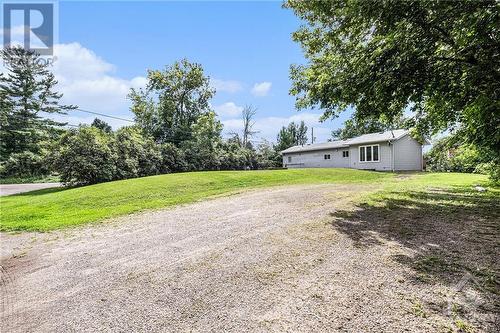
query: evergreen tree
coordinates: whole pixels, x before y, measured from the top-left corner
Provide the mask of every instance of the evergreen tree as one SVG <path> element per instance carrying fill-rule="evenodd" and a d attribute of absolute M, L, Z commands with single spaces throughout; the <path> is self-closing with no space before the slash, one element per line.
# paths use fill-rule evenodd
<path fill-rule="evenodd" d="M 60 105 L 59 101 L 63 94 L 53 91 L 57 82 L 52 73 L 48 70 L 49 65 L 37 54 L 19 47 L 10 47 L 0 51 L 1 56 L 3 60 L 6 73 L 0 76 L 0 110 L 1 114 L 0 141 L 0 152 L 2 161 L 7 159 L 12 153 L 16 153 L 29 151 L 38 154 L 40 142 L 51 135 L 54 126 L 65 125 L 43 117 L 42 113 L 52 114 L 57 113 L 62 113 L 77 107 L 70 105 Z"/>
<path fill-rule="evenodd" d="M 281 151 L 286 149 L 292 146 L 299 145 L 303 145 L 307 143 L 307 131 L 308 129 L 303 120 L 300 124 L 296 124 L 292 121 L 287 127 L 283 126 L 278 134 L 277 141 L 276 150 Z"/>

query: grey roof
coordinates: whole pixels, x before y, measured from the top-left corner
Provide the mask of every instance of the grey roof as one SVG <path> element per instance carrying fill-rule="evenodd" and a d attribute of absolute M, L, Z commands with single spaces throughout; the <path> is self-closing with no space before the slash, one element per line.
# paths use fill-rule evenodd
<path fill-rule="evenodd" d="M 305 151 L 323 150 L 327 149 L 342 148 L 348 147 L 348 145 L 347 140 L 338 140 L 340 141 L 335 141 L 323 143 L 304 145 L 302 145 L 294 146 L 282 151 L 282 153 L 289 153 Z"/>
<path fill-rule="evenodd" d="M 284 153 L 290 153 L 308 151 L 322 150 L 338 148 L 345 148 L 351 145 L 365 144 L 379 142 L 383 142 L 393 140 L 397 140 L 403 137 L 410 132 L 406 131 L 408 130 L 401 129 L 390 131 L 366 134 L 360 136 L 345 140 L 341 140 L 323 143 L 305 145 L 293 146 L 281 152 Z"/>
<path fill-rule="evenodd" d="M 383 142 L 393 140 L 397 140 L 409 133 L 407 130 L 401 129 L 397 129 L 399 130 L 385 131 L 387 132 L 372 133 L 359 136 L 348 140 L 350 145 L 354 145 L 368 143 Z"/>

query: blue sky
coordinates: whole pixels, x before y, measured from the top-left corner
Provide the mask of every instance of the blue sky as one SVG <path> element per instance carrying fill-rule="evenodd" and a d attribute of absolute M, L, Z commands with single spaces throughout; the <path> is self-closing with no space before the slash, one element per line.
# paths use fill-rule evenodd
<path fill-rule="evenodd" d="M 291 11 L 282 8 L 279 1 L 267 2 L 134 2 L 60 1 L 59 6 L 59 31 L 55 72 L 65 97 L 64 102 L 77 104 L 84 109 L 132 118 L 125 96 L 129 88 L 143 86 L 147 69 L 160 69 L 169 64 L 184 57 L 192 61 L 201 63 L 218 91 L 211 104 L 225 126 L 225 132 L 238 130 L 240 125 L 238 114 L 244 104 L 251 104 L 258 108 L 255 129 L 260 131 L 256 139 L 262 137 L 274 141 L 280 126 L 291 121 L 305 120 L 309 126 L 314 126 L 317 141 L 325 141 L 329 136 L 331 129 L 339 127 L 349 114 L 331 122 L 317 123 L 321 110 L 306 110 L 298 113 L 294 107 L 294 98 L 288 94 L 290 86 L 289 73 L 289 64 L 305 62 L 300 47 L 291 40 L 291 34 L 301 24 Z M 84 113 L 75 112 L 61 119 L 74 123 L 91 121 L 93 117 Z M 112 125 L 116 127 L 127 123 L 111 120 Z"/>

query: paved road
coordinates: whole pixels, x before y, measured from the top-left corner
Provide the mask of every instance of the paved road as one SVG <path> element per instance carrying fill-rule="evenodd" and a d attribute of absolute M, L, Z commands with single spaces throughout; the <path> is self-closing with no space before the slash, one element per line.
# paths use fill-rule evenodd
<path fill-rule="evenodd" d="M 9 195 L 26 192 L 43 189 L 47 188 L 58 187 L 62 185 L 59 183 L 31 183 L 29 184 L 0 184 L 0 196 L 4 196 Z"/>
<path fill-rule="evenodd" d="M 322 185 L 318 186 L 297 186 L 255 191 L 178 207 L 174 209 L 138 214 L 96 225 L 49 233 L 0 234 L 2 275 L 1 293 L 2 309 L 0 319 L 2 332 L 362 332 L 435 332 L 442 323 L 441 317 L 415 315 L 412 301 L 436 294 L 431 286 L 413 283 L 408 279 L 409 269 L 393 257 L 412 254 L 398 243 L 381 239 L 369 247 L 361 247 L 353 240 L 334 228 L 330 214 L 349 205 L 351 199 L 368 187 Z"/>

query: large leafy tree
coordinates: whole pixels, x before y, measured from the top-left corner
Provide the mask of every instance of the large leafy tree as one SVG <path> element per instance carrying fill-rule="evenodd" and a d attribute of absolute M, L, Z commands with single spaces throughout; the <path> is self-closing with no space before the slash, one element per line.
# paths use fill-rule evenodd
<path fill-rule="evenodd" d="M 192 63 L 184 59 L 166 67 L 163 71 L 157 70 L 149 70 L 147 77 L 148 81 L 146 89 L 132 89 L 129 96 L 132 102 L 132 111 L 135 115 L 136 122 L 147 134 L 152 136 L 157 142 L 164 143 L 169 142 L 177 145 L 191 138 L 192 126 L 201 115 L 209 112 L 209 102 L 215 92 L 209 85 L 209 78 L 205 76 L 202 66 L 196 63 Z"/>
<path fill-rule="evenodd" d="M 408 1 L 386 0 L 310 1 L 288 0 L 284 6 L 292 9 L 306 24 L 293 34 L 293 39 L 302 45 L 307 61 L 305 65 L 291 66 L 291 77 L 294 82 L 290 92 L 296 96 L 297 108 L 319 107 L 324 110 L 324 118 L 333 117 L 353 105 L 359 118 L 385 116 L 390 119 L 400 116 L 405 109 L 412 109 L 414 125 L 421 134 L 433 134 L 446 129 L 456 129 L 467 141 L 485 149 L 498 152 L 500 141 L 500 7 L 498 1 L 490 0 L 478 1 Z"/>
<path fill-rule="evenodd" d="M 220 164 L 219 157 L 220 157 L 222 140 L 221 137 L 223 126 L 217 118 L 215 112 L 207 112 L 199 117 L 195 123 L 191 126 L 192 134 L 192 139 L 184 143 L 183 147 L 186 153 L 186 157 L 192 168 L 196 170 L 215 170 L 219 168 Z"/>
<path fill-rule="evenodd" d="M 63 105 L 59 103 L 62 94 L 55 91 L 57 82 L 49 67 L 49 63 L 45 61 L 37 54 L 19 47 L 8 47 L 0 51 L 5 71 L 0 77 L 0 112 L 1 116 L 0 139 L 0 154 L 2 160 L 6 160 L 13 153 L 31 152 L 38 153 L 40 149 L 40 142 L 50 137 L 56 127 L 64 124 L 46 118 L 47 114 L 62 113 L 77 107 L 70 105 Z"/>

